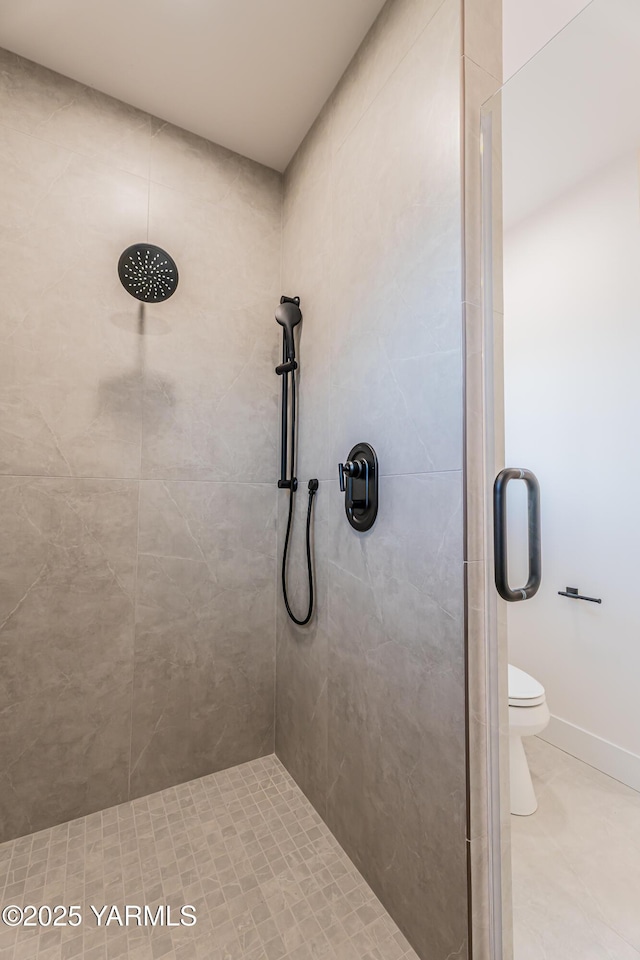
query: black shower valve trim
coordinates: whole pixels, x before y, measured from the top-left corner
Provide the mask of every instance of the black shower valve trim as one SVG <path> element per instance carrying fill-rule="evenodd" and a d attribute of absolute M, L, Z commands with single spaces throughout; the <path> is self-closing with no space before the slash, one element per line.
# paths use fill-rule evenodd
<path fill-rule="evenodd" d="M 375 451 L 370 444 L 362 442 L 355 445 L 351 450 L 346 460 L 338 464 L 340 490 L 345 496 L 345 512 L 350 525 L 360 532 L 366 532 L 374 524 L 378 509 L 378 463 Z"/>

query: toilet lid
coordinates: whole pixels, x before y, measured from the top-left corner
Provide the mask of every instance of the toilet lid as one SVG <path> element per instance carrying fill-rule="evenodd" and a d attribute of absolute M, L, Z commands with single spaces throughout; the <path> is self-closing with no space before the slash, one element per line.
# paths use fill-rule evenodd
<path fill-rule="evenodd" d="M 522 670 L 510 664 L 508 665 L 508 691 L 509 705 L 516 706 L 534 706 L 544 702 L 545 698 L 545 690 L 541 683 Z"/>

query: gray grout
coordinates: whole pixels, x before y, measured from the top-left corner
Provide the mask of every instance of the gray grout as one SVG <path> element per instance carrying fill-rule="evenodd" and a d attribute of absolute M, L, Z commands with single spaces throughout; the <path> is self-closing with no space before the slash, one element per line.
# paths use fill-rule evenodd
<path fill-rule="evenodd" d="M 15 928 L 0 925 L 0 956 L 5 960 L 71 960 L 82 957 L 92 960 L 160 960 L 336 960 L 418 960 L 415 953 L 319 816 L 276 757 L 272 755 L 0 845 L 0 892 L 4 892 L 3 904 L 80 905 L 83 918 L 82 926 Z M 97 926 L 89 906 L 116 905 L 122 913 L 125 904 L 170 907 L 174 923 L 184 903 L 196 906 L 197 922 L 191 927 Z"/>

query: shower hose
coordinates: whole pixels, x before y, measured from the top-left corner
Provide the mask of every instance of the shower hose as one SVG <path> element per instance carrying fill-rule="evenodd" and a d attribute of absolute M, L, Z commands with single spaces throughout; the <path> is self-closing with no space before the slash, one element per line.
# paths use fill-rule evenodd
<path fill-rule="evenodd" d="M 306 520 L 306 552 L 309 600 L 306 616 L 301 620 L 294 615 L 289 602 L 287 588 L 287 565 L 290 537 L 292 528 L 295 496 L 297 481 L 293 475 L 289 491 L 289 507 L 281 570 L 283 598 L 288 617 L 298 626 L 305 626 L 312 617 L 314 605 L 314 588 L 313 567 L 311 547 L 311 523 L 314 497 L 318 489 L 318 479 L 309 480 L 308 487 L 308 504 Z M 292 475 L 295 473 L 296 406 L 296 379 L 294 371 L 292 375 L 291 398 L 291 465 Z"/>

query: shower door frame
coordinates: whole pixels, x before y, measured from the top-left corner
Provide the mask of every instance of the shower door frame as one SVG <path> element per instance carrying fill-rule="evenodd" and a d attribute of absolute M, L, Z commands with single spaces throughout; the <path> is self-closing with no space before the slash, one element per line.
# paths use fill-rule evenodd
<path fill-rule="evenodd" d="M 509 799 L 506 604 L 499 599 L 494 580 L 493 513 L 493 483 L 504 464 L 501 146 L 501 98 L 499 90 L 481 105 L 479 120 L 481 230 L 479 267 L 481 291 L 479 316 L 474 317 L 481 330 L 471 333 L 472 316 L 466 317 L 466 456 L 465 473 L 468 546 L 475 536 L 475 554 L 470 548 L 466 582 L 468 731 L 470 926 L 472 960 L 513 960 L 513 938 Z"/>
<path fill-rule="evenodd" d="M 481 109 L 482 217 L 482 273 L 484 488 L 483 506 L 485 518 L 485 599 L 484 622 L 486 646 L 487 762 L 487 803 L 490 924 L 493 958 L 513 958 L 513 942 L 509 787 L 508 710 L 508 661 L 505 604 L 499 598 L 494 575 L 494 526 L 493 489 L 495 478 L 505 466 L 504 375 L 503 349 L 502 242 L 501 191 L 501 125 L 496 115 L 501 106 L 501 95 L 498 91 Z"/>

